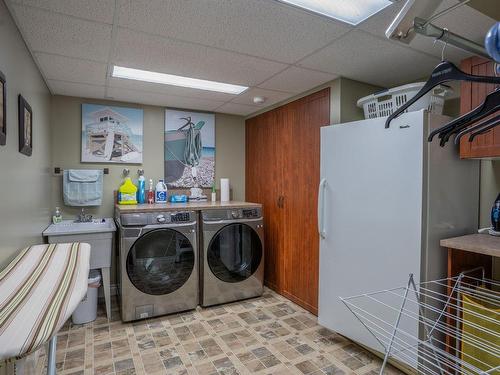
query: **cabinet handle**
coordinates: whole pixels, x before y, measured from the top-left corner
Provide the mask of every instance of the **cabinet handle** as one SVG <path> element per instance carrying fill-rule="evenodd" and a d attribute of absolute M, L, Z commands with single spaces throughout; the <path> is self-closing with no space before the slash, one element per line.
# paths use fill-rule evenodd
<path fill-rule="evenodd" d="M 284 196 L 280 195 L 278 198 L 277 203 L 278 208 L 283 208 L 284 206 Z"/>

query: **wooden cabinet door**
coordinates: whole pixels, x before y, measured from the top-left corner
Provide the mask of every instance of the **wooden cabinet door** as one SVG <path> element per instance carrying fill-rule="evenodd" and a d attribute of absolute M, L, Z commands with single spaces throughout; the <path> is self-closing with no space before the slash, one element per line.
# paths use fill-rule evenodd
<path fill-rule="evenodd" d="M 476 137 L 473 142 L 469 142 L 468 136 L 462 137 L 460 144 L 460 158 L 481 158 L 500 157 L 500 127 L 495 127 L 486 133 Z M 495 89 L 495 85 L 477 83 L 461 82 L 461 114 L 467 113 L 482 103 L 487 95 Z M 463 61 L 460 68 L 467 73 L 477 75 L 483 75 L 494 76 L 494 64 L 492 61 L 477 57 L 473 57 Z"/>
<path fill-rule="evenodd" d="M 265 284 L 274 290 L 281 293 L 282 286 L 283 250 L 283 238 L 284 234 L 283 211 L 280 206 L 280 197 L 282 193 L 283 162 L 282 151 L 279 146 L 281 124 L 277 120 L 277 111 L 270 111 L 246 121 L 246 200 L 263 204 L 264 220 L 265 254 Z"/>
<path fill-rule="evenodd" d="M 329 124 L 330 90 L 326 89 L 257 116 L 246 121 L 246 200 L 263 204 L 264 211 L 265 255 L 265 284 L 303 307 L 316 314 L 318 309 L 319 243 L 317 228 L 317 192 L 319 180 L 320 156 L 320 127 Z"/>
<path fill-rule="evenodd" d="M 330 118 L 329 108 L 330 98 L 330 89 L 326 89 L 292 103 L 289 113 L 284 122 L 291 131 L 290 133 L 284 183 L 286 184 L 284 206 L 285 213 L 284 221 L 286 225 L 284 250 L 284 276 L 283 295 L 315 314 L 318 310 L 319 252 L 319 241 L 317 221 L 318 187 L 320 175 L 320 128 L 329 124 Z"/>

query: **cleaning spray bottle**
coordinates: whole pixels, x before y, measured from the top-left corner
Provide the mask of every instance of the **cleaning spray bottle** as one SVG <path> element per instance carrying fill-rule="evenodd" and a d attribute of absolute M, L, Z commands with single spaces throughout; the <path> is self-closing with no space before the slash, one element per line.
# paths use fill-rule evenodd
<path fill-rule="evenodd" d="M 149 189 L 147 195 L 147 203 L 150 204 L 154 204 L 155 200 L 155 195 L 153 185 L 153 180 L 151 179 L 149 179 Z"/>
<path fill-rule="evenodd" d="M 144 170 L 139 168 L 138 173 L 139 174 L 138 181 L 137 201 L 140 205 L 146 203 L 146 188 L 145 183 Z"/>

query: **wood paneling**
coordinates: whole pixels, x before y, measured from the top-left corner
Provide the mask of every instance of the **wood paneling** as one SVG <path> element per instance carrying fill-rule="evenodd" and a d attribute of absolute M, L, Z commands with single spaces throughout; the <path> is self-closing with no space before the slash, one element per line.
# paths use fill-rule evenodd
<path fill-rule="evenodd" d="M 265 284 L 317 315 L 318 297 L 319 259 L 319 241 L 317 231 L 317 188 L 319 181 L 320 153 L 320 127 L 328 125 L 330 116 L 330 89 L 325 89 L 250 119 L 246 123 L 246 200 L 264 204 L 264 209 L 266 258 L 265 263 Z"/>
<path fill-rule="evenodd" d="M 468 142 L 468 136 L 462 137 L 460 144 L 460 158 L 485 158 L 500 157 L 500 127 L 495 127 L 488 132 L 475 138 L 473 142 Z M 461 82 L 461 107 L 460 105 L 461 114 L 467 113 L 482 103 L 487 95 L 495 89 L 495 85 L 466 82 Z M 494 64 L 492 61 L 477 57 L 473 57 L 463 61 L 460 68 L 465 72 L 470 74 L 494 76 Z"/>

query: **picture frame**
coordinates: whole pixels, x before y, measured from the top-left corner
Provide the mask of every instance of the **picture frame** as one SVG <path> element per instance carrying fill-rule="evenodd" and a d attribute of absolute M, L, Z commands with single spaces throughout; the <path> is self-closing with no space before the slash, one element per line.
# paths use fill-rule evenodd
<path fill-rule="evenodd" d="M 215 127 L 215 112 L 189 111 L 180 109 L 166 108 L 165 113 L 164 140 L 164 180 L 168 188 L 175 189 L 198 188 L 211 188 L 215 181 L 215 156 L 216 150 Z"/>
<path fill-rule="evenodd" d="M 143 158 L 143 132 L 144 110 L 140 108 L 115 106 L 86 103 L 82 103 L 81 161 L 83 163 L 99 163 L 142 164 Z"/>
<path fill-rule="evenodd" d="M 19 93 L 18 100 L 18 107 L 19 129 L 19 152 L 27 156 L 31 156 L 33 148 L 33 117 L 32 108 L 23 96 Z"/>
<path fill-rule="evenodd" d="M 0 71 L 0 145 L 6 145 L 7 125 L 7 116 L 6 118 L 7 110 L 7 103 L 6 105 L 7 100 L 6 79 L 5 75 Z"/>

